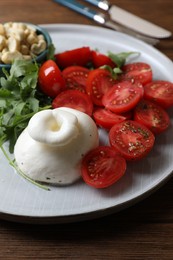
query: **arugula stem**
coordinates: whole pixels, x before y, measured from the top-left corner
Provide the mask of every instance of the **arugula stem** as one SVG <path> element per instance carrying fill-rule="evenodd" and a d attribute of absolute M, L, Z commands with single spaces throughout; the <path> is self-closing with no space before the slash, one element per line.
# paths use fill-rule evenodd
<path fill-rule="evenodd" d="M 28 119 L 29 119 L 37 112 L 32 112 L 26 115 L 23 115 L 23 117 L 16 121 L 17 122 L 13 124 L 13 128 L 14 127 Z M 44 107 L 39 109 L 39 111 L 43 111 L 42 110 L 53 108 L 49 105 L 48 105 Z"/>
<path fill-rule="evenodd" d="M 50 191 L 50 189 L 46 186 L 39 183 L 35 181 L 22 172 L 17 166 L 14 161 L 15 160 L 11 160 L 8 154 L 4 148 L 2 144 L 0 147 L 4 155 L 8 161 L 9 162 L 9 166 L 10 164 L 17 172 L 21 176 L 25 179 L 27 180 L 38 187 L 48 191 Z"/>

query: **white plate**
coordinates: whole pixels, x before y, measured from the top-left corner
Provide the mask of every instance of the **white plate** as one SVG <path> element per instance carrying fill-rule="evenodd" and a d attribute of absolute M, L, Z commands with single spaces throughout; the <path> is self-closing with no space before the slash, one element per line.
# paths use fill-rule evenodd
<path fill-rule="evenodd" d="M 28 182 L 14 172 L 2 154 L 0 154 L 0 216 L 14 221 L 40 223 L 52 223 L 76 221 L 105 215 L 111 212 L 115 212 L 131 205 L 147 196 L 167 180 L 171 175 L 173 168 L 173 144 L 172 125 L 167 132 L 157 138 L 155 147 L 148 157 L 138 162 L 133 163 L 129 163 L 127 172 L 121 180 L 111 187 L 103 190 L 99 190 L 89 187 L 81 181 L 73 185 L 66 187 L 51 187 L 51 191 L 46 191 L 39 188 Z M 155 79 L 161 79 L 173 82 L 173 63 L 166 57 L 154 48 L 142 42 L 124 34 L 110 30 L 92 26 L 61 24 L 42 25 L 50 34 L 56 47 L 56 52 L 60 52 L 66 50 L 84 46 L 89 46 L 94 49 L 96 48 L 105 53 L 108 51 L 116 52 L 129 51 L 136 51 L 142 54 L 138 57 L 130 61 L 141 61 L 148 62 L 152 67 Z M 170 111 L 172 122 L 173 124 L 173 111 Z"/>

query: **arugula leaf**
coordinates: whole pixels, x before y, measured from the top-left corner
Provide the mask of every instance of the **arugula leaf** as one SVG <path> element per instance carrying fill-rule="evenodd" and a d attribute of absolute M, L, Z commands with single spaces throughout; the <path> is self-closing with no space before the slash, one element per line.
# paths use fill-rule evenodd
<path fill-rule="evenodd" d="M 112 68 L 112 67 L 108 65 L 103 65 L 105 66 L 101 66 L 100 68 L 108 70 L 110 72 L 113 79 L 117 79 L 118 78 L 118 74 L 121 74 L 122 72 L 122 70 L 118 67 Z"/>
<path fill-rule="evenodd" d="M 47 60 L 52 59 L 50 60 L 55 60 L 55 55 L 54 57 L 55 51 L 55 46 L 52 44 L 51 43 L 48 47 L 47 58 Z"/>
<path fill-rule="evenodd" d="M 51 100 L 39 92 L 37 87 L 38 71 L 39 69 L 38 64 L 23 60 L 16 60 L 12 65 L 10 71 L 3 70 L 4 76 L 0 78 L 0 142 L 2 145 L 5 141 L 9 141 L 9 150 L 11 153 L 13 152 L 15 143 L 19 135 L 27 125 L 30 118 L 37 112 L 45 109 L 50 108 Z M 38 97 L 41 97 L 41 102 Z"/>
<path fill-rule="evenodd" d="M 126 60 L 130 55 L 135 54 L 140 54 L 137 52 L 123 52 L 115 54 L 116 53 L 108 52 L 108 57 L 120 68 L 125 64 Z"/>

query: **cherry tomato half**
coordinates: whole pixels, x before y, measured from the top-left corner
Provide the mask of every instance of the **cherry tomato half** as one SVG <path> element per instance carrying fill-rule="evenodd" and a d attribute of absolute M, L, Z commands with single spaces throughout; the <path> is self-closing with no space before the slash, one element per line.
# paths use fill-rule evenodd
<path fill-rule="evenodd" d="M 89 72 L 89 73 L 86 84 L 86 92 L 90 95 L 92 100 L 95 105 L 103 106 L 102 99 L 103 96 L 116 82 L 112 77 L 110 72 L 108 70 L 104 69 L 99 69 L 99 68 Z"/>
<path fill-rule="evenodd" d="M 152 81 L 152 82 L 145 85 L 144 90 L 144 97 L 149 100 L 153 101 L 157 103 L 164 108 L 167 108 L 173 106 L 173 83 L 166 81 L 156 80 L 158 81 Z"/>
<path fill-rule="evenodd" d="M 54 97 L 58 95 L 61 91 L 65 89 L 65 81 L 60 70 L 57 65 L 53 60 L 47 60 L 47 61 L 43 63 L 39 70 L 38 78 L 38 82 L 39 86 L 42 91 L 42 92 L 51 97 Z"/>
<path fill-rule="evenodd" d="M 115 148 L 115 150 L 121 154 L 126 160 L 138 160 L 146 156 L 152 148 L 154 144 L 155 138 L 153 134 L 148 128 L 141 124 L 137 122 L 130 120 L 128 120 L 114 125 L 110 130 L 109 134 L 109 138 L 111 146 Z"/>
<path fill-rule="evenodd" d="M 104 188 L 109 186 L 118 181 L 124 174 L 126 170 L 126 162 L 124 158 L 117 154 L 117 152 L 112 148 L 108 146 L 100 146 L 92 150 L 83 158 L 81 170 L 82 176 L 85 182 L 89 185 L 96 188 Z"/>
<path fill-rule="evenodd" d="M 112 68 L 116 67 L 116 65 L 107 55 L 100 53 L 97 51 L 92 51 L 92 61 L 94 68 L 98 68 L 102 66 L 107 65 L 111 67 Z"/>
<path fill-rule="evenodd" d="M 144 85 L 150 82 L 151 82 L 152 78 L 152 70 L 150 65 L 145 63 L 139 62 L 135 63 L 133 63 L 127 64 L 122 67 L 123 75 L 122 73 L 121 79 L 126 80 L 136 80 L 140 82 L 140 83 Z"/>
<path fill-rule="evenodd" d="M 133 83 L 129 81 L 124 81 L 116 84 L 109 90 L 107 92 L 103 97 L 102 102 L 106 109 L 108 109 L 116 113 L 123 113 L 129 111 L 134 108 L 139 101 L 143 95 L 143 87 L 139 82 L 135 82 Z"/>
<path fill-rule="evenodd" d="M 77 90 L 66 90 L 57 95 L 56 97 L 53 101 L 52 103 L 52 107 L 54 108 L 63 107 L 67 107 L 71 108 L 76 109 L 89 115 L 90 116 L 92 115 L 93 109 L 93 104 L 88 95 Z"/>
<path fill-rule="evenodd" d="M 150 101 L 145 100 L 141 100 L 138 104 L 134 111 L 134 120 L 144 125 L 150 129 L 154 134 L 158 134 L 165 131 L 168 127 L 170 124 L 170 120 L 169 116 L 165 110 L 160 106 Z"/>
<path fill-rule="evenodd" d="M 89 71 L 90 70 L 81 66 L 71 66 L 66 68 L 62 71 L 62 73 L 66 83 L 67 88 L 70 89 L 75 89 L 79 90 L 83 92 L 86 92 L 86 82 L 88 75 Z"/>
<path fill-rule="evenodd" d="M 110 129 L 114 124 L 119 123 L 126 120 L 127 118 L 124 116 L 116 114 L 104 108 L 100 108 L 96 109 L 93 113 L 93 117 L 97 125 L 107 129 Z"/>
<path fill-rule="evenodd" d="M 91 60 L 91 51 L 89 47 L 79 47 L 81 48 L 71 49 L 73 50 L 68 50 L 64 52 L 55 54 L 55 58 L 58 65 L 61 69 L 63 69 L 67 67 L 75 65 L 82 66 L 86 66 Z"/>

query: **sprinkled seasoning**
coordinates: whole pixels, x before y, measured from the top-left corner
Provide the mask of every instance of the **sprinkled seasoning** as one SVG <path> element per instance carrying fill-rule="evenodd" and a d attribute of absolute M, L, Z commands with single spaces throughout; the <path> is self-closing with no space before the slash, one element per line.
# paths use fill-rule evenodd
<path fill-rule="evenodd" d="M 112 127 L 109 134 L 110 144 L 119 152 L 123 155 L 125 159 L 129 160 L 142 158 L 144 156 L 150 151 L 153 146 L 154 142 L 154 136 L 150 130 L 149 130 L 145 127 L 134 121 L 128 120 L 129 121 L 122 122 Z"/>

